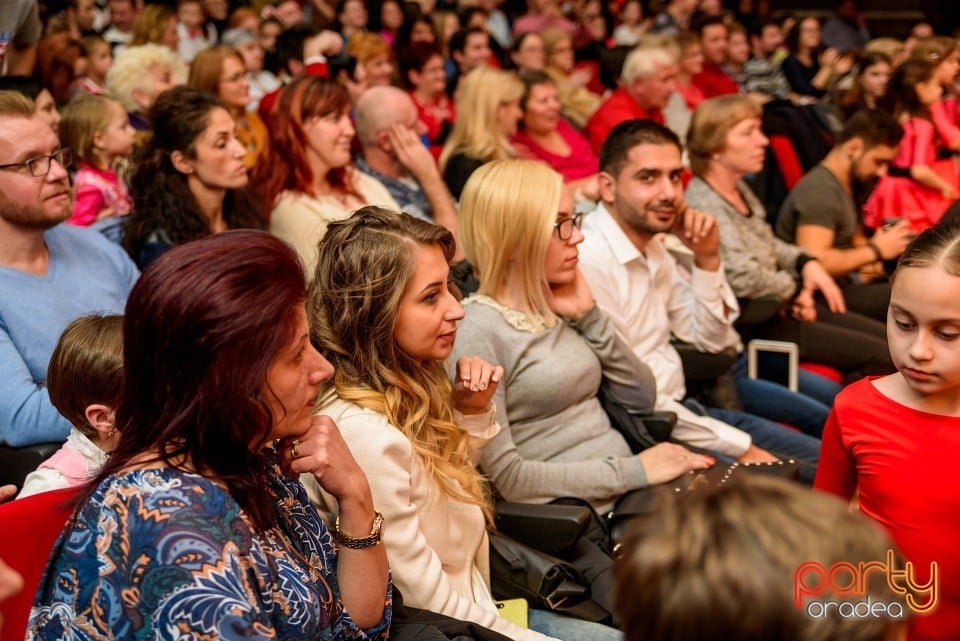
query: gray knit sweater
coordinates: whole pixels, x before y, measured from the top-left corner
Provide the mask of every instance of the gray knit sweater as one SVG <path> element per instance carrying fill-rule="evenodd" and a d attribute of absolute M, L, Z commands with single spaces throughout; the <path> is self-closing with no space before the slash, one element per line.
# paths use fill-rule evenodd
<path fill-rule="evenodd" d="M 460 324 L 451 365 L 460 355 L 477 356 L 504 367 L 505 375 L 495 395 L 496 417 L 502 431 L 483 448 L 480 466 L 506 500 L 543 503 L 561 496 L 578 496 L 605 510 L 623 492 L 648 485 L 644 468 L 617 430 L 613 429 L 596 396 L 603 378 L 607 379 L 606 391 L 627 407 L 642 412 L 651 411 L 656 397 L 656 382 L 651 372 L 616 335 L 612 325 L 596 306 L 575 324 L 563 323 L 539 330 L 519 329 L 503 315 L 520 315 L 498 306 L 488 297 L 473 297 L 465 301 L 466 317 Z"/>
<path fill-rule="evenodd" d="M 774 295 L 781 300 L 788 300 L 797 293 L 797 281 L 796 262 L 800 255 L 805 253 L 802 248 L 785 242 L 776 237 L 766 221 L 766 214 L 762 204 L 745 183 L 741 181 L 739 189 L 751 213 L 750 217 L 742 215 L 726 200 L 714 191 L 698 176 L 690 181 L 685 194 L 686 205 L 716 217 L 720 235 L 720 250 L 727 280 L 737 297 L 751 299 Z"/>

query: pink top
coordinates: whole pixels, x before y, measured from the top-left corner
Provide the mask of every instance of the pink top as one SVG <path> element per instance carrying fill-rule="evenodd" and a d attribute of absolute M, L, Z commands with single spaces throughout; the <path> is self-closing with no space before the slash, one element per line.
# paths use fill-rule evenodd
<path fill-rule="evenodd" d="M 106 209 L 112 209 L 114 217 L 128 214 L 132 208 L 132 200 L 125 186 L 119 178 L 114 170 L 101 170 L 84 163 L 75 175 L 74 184 L 76 195 L 73 213 L 67 222 L 79 226 L 87 226 L 98 220 L 100 213 Z"/>
<path fill-rule="evenodd" d="M 560 156 L 544 148 L 537 143 L 524 131 L 519 132 L 510 140 L 521 158 L 540 160 L 547 163 L 561 175 L 565 181 L 569 181 L 590 176 L 598 172 L 598 157 L 593 153 L 589 141 L 572 127 L 565 119 L 561 118 L 558 123 L 557 130 L 566 142 L 570 148 L 570 154 L 566 156 Z"/>

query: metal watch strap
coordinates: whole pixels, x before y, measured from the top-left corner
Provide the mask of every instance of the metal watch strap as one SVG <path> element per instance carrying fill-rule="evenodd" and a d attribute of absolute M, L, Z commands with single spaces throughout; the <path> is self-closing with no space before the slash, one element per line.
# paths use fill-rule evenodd
<path fill-rule="evenodd" d="M 336 518 L 334 537 L 341 546 L 351 549 L 364 549 L 376 546 L 381 543 L 381 532 L 383 521 L 382 513 L 376 512 L 369 537 L 353 537 L 344 533 L 340 528 L 340 518 L 339 513 Z"/>

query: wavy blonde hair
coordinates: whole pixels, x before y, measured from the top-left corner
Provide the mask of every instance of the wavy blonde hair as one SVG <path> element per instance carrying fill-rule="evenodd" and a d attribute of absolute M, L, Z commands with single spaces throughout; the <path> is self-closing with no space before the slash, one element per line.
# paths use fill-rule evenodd
<path fill-rule="evenodd" d="M 505 134 L 501 132 L 497 111 L 500 106 L 513 102 L 519 102 L 524 92 L 524 85 L 514 73 L 487 67 L 479 67 L 468 73 L 461 82 L 456 107 L 456 121 L 439 158 L 441 172 L 445 169 L 450 158 L 459 152 L 486 162 L 514 157 L 515 151 Z"/>
<path fill-rule="evenodd" d="M 526 311 L 539 316 L 549 326 L 557 321 L 544 295 L 546 253 L 557 217 L 562 187 L 562 177 L 545 163 L 531 160 L 507 159 L 486 164 L 477 169 L 468 180 L 461 195 L 458 223 L 459 236 L 464 252 L 480 281 L 479 293 L 499 300 L 509 280 L 521 286 Z"/>
<path fill-rule="evenodd" d="M 371 205 L 357 210 L 349 219 L 331 223 L 319 245 L 319 257 L 310 293 L 309 310 L 312 341 L 336 368 L 332 389 L 324 393 L 321 404 L 335 392 L 340 398 L 385 415 L 388 421 L 408 438 L 427 475 L 435 480 L 448 498 L 480 506 L 489 522 L 493 520 L 486 482 L 472 463 L 467 433 L 457 425 L 451 400 L 452 385 L 440 361 L 421 362 L 399 349 L 394 337 L 400 303 L 414 272 L 419 247 L 438 246 L 449 263 L 454 253 L 455 241 L 450 231 L 406 214 Z"/>

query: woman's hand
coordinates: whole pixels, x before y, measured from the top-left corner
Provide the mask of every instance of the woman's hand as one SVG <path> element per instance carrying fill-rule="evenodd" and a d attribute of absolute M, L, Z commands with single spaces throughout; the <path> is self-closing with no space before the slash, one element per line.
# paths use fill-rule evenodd
<path fill-rule="evenodd" d="M 795 298 L 791 310 L 791 314 L 794 319 L 800 322 L 812 322 L 816 321 L 817 314 L 812 290 L 804 289 Z"/>
<path fill-rule="evenodd" d="M 452 399 L 455 408 L 463 414 L 481 414 L 489 410 L 491 402 L 499 383 L 503 379 L 504 369 L 500 366 L 494 366 L 480 358 L 463 356 L 456 363 L 456 378 L 453 386 Z"/>
<path fill-rule="evenodd" d="M 372 504 L 369 485 L 365 474 L 357 463 L 334 422 L 330 417 L 322 415 L 314 415 L 307 431 L 298 436 L 284 438 L 281 443 L 281 463 L 285 469 L 297 475 L 304 473 L 312 473 L 322 488 L 336 498 L 340 503 L 358 501 Z"/>
<path fill-rule="evenodd" d="M 562 317 L 576 322 L 596 305 L 587 282 L 580 269 L 576 268 L 574 281 L 557 286 L 551 285 L 546 288 L 545 294 L 546 300 L 552 311 Z"/>
<path fill-rule="evenodd" d="M 672 443 L 660 443 L 641 452 L 637 456 L 643 464 L 649 485 L 665 483 L 693 470 L 709 469 L 716 462 L 713 457 L 693 453 L 682 446 Z"/>
<path fill-rule="evenodd" d="M 758 463 L 777 462 L 779 459 L 763 449 L 751 444 L 746 452 L 740 456 L 737 460 L 743 463 Z"/>
<path fill-rule="evenodd" d="M 801 276 L 803 285 L 802 289 L 813 291 L 819 290 L 823 295 L 830 310 L 835 313 L 841 314 L 846 312 L 845 302 L 842 293 L 836 283 L 818 261 L 810 260 L 804 265 Z"/>

